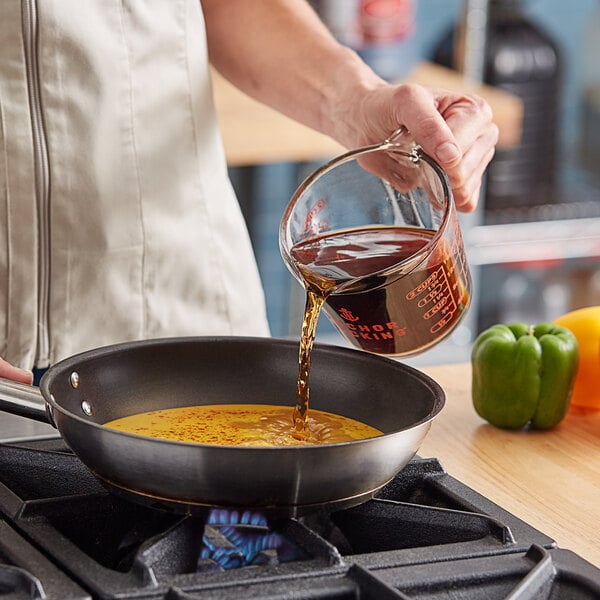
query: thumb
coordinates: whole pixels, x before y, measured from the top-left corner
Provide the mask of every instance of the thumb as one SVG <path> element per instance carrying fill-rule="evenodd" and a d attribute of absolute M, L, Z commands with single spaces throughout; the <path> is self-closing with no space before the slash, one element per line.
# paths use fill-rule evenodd
<path fill-rule="evenodd" d="M 442 168 L 451 168 L 457 165 L 462 158 L 462 151 L 450 128 L 439 111 L 432 93 L 422 86 L 405 86 L 403 92 L 404 98 L 395 105 L 399 108 L 397 116 L 398 122 L 402 123 L 410 133 L 417 144 L 421 146 L 424 152 L 434 158 Z"/>

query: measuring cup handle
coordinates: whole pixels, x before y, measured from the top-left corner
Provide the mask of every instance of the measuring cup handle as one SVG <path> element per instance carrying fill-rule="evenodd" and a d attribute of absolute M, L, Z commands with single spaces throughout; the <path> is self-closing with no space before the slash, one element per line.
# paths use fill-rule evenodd
<path fill-rule="evenodd" d="M 406 141 L 406 137 L 410 135 L 408 131 L 405 126 L 401 126 L 390 135 L 384 141 L 385 144 L 396 143 L 400 141 Z"/>

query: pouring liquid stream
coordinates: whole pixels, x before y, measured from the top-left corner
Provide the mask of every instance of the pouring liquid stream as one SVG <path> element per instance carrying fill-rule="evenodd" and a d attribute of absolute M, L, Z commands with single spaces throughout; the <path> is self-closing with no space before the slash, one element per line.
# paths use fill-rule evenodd
<path fill-rule="evenodd" d="M 306 294 L 306 303 L 302 326 L 299 353 L 299 370 L 297 382 L 296 402 L 293 413 L 293 419 L 294 429 L 292 435 L 296 440 L 307 440 L 312 436 L 308 427 L 309 405 L 309 380 L 311 360 L 311 354 L 315 339 L 318 320 L 321 310 L 327 296 L 323 293 L 318 293 L 307 287 Z"/>
<path fill-rule="evenodd" d="M 325 234 L 298 243 L 292 247 L 291 252 L 302 277 L 306 291 L 306 301 L 300 340 L 297 393 L 293 416 L 294 430 L 292 435 L 295 439 L 306 440 L 312 437 L 309 425 L 309 379 L 311 364 L 311 352 L 314 344 L 319 316 L 324 304 L 338 295 L 343 298 L 346 293 L 359 298 L 361 291 L 383 283 L 378 275 L 371 282 L 367 276 L 379 273 L 409 257 L 426 245 L 432 236 L 433 232 L 400 227 L 384 227 L 360 228 Z"/>

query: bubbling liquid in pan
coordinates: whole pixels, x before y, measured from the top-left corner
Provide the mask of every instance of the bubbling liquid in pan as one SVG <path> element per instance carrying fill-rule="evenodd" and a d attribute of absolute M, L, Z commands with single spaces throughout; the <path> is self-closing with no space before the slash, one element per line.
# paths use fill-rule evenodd
<path fill-rule="evenodd" d="M 152 411 L 129 416 L 108 422 L 105 427 L 139 435 L 176 441 L 235 446 L 299 446 L 345 442 L 379 436 L 381 431 L 356 420 L 319 410 L 311 409 L 303 437 L 294 436 L 290 407 L 259 404 L 225 404 L 192 406 Z"/>

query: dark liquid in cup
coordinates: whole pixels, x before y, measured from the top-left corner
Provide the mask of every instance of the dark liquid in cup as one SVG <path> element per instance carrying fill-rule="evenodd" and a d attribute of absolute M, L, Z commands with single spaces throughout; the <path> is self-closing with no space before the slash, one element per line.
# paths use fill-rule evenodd
<path fill-rule="evenodd" d="M 329 317 L 347 337 L 366 351 L 389 355 L 415 353 L 443 337 L 463 314 L 469 304 L 468 283 L 469 275 L 461 255 L 457 257 L 442 239 L 437 247 L 417 264 L 406 260 L 412 257 L 431 241 L 435 231 L 403 227 L 384 226 L 357 229 L 327 234 L 294 245 L 290 252 L 303 277 L 308 294 L 301 338 L 297 400 L 295 418 L 297 432 L 307 417 L 310 356 L 320 311 L 323 306 Z"/>

